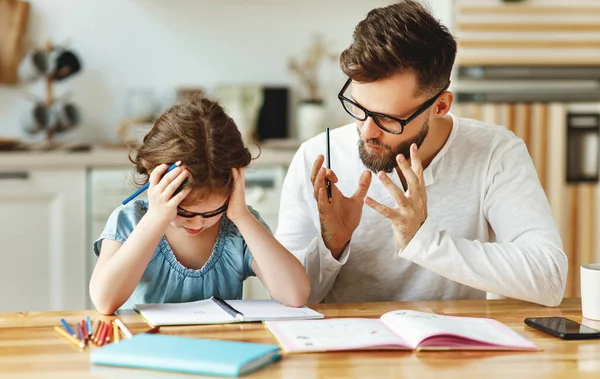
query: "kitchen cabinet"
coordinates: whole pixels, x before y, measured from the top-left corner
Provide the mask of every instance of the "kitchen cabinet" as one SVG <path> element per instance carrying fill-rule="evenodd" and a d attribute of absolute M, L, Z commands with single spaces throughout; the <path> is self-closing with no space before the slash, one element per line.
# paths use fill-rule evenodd
<path fill-rule="evenodd" d="M 87 282 L 84 268 L 86 227 L 85 168 L 60 170 L 42 169 L 21 169 L 0 171 L 0 242 L 2 240 L 0 272 L 0 312 L 84 309 L 87 290 Z"/>

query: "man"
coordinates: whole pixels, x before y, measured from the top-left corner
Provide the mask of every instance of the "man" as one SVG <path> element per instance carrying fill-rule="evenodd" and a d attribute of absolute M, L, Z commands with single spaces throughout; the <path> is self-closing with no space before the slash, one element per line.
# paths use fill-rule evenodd
<path fill-rule="evenodd" d="M 567 260 L 547 201 L 524 143 L 505 128 L 455 116 L 449 113 L 454 97 L 448 88 L 457 45 L 451 34 L 416 1 L 408 0 L 371 11 L 355 30 L 351 46 L 340 55 L 341 68 L 349 78 L 339 94 L 340 102 L 356 122 L 331 131 L 331 171 L 324 168 L 325 137 L 320 135 L 303 144 L 294 157 L 283 186 L 277 238 L 304 264 L 311 282 L 310 302 L 384 301 L 485 298 L 486 292 L 552 306 L 558 305 L 563 297 L 567 271 Z M 331 199 L 326 195 L 327 180 L 331 181 Z"/>

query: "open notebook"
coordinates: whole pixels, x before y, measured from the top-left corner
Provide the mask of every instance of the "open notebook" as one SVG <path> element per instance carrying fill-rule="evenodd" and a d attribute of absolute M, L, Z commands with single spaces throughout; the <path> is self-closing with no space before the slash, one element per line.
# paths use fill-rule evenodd
<path fill-rule="evenodd" d="M 285 306 L 273 300 L 223 300 L 212 296 L 212 298 L 193 302 L 181 303 L 147 304 L 135 304 L 134 309 L 152 326 L 214 324 L 271 320 L 310 319 L 324 318 L 324 315 L 306 307 L 295 308 Z"/>
<path fill-rule="evenodd" d="M 448 316 L 409 310 L 397 310 L 385 314 L 378 319 L 352 318 L 342 318 L 306 321 L 266 321 L 265 325 L 279 342 L 283 350 L 290 353 L 363 349 L 456 350 L 540 350 L 534 344 L 500 322 L 491 319 Z"/>

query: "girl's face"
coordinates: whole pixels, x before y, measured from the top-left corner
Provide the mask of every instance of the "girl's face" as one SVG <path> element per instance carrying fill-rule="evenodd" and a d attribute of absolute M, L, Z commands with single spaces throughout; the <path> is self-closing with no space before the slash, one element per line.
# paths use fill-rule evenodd
<path fill-rule="evenodd" d="M 170 224 L 174 227 L 190 236 L 195 236 L 218 223 L 226 211 L 227 207 L 228 196 L 220 195 L 214 195 L 208 198 L 201 200 L 194 200 L 194 202 L 185 202 L 189 195 L 179 205 L 176 218 Z"/>

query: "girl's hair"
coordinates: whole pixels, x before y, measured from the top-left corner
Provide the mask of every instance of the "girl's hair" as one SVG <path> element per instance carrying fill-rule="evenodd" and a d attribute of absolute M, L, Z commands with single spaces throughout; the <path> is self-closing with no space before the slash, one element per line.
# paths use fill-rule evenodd
<path fill-rule="evenodd" d="M 150 172 L 160 164 L 170 164 L 179 161 L 185 166 L 191 175 L 181 188 L 192 187 L 192 192 L 188 197 L 193 196 L 194 199 L 206 199 L 213 194 L 229 196 L 233 187 L 232 168 L 245 168 L 253 161 L 250 152 L 244 145 L 241 135 L 235 123 L 224 111 L 218 103 L 199 96 L 192 96 L 167 109 L 156 121 L 135 153 L 135 158 L 130 157 L 138 177 L 135 181 L 138 187 L 148 182 Z"/>

